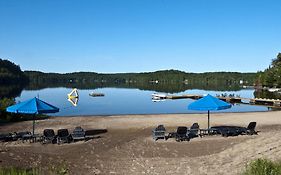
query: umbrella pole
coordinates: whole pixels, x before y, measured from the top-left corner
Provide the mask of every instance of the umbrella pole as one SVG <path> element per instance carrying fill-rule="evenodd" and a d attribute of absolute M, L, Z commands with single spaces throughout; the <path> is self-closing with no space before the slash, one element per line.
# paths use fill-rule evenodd
<path fill-rule="evenodd" d="M 208 134 L 210 131 L 210 111 L 208 109 Z"/>
<path fill-rule="evenodd" d="M 32 135 L 34 135 L 35 127 L 35 115 L 33 115 L 33 130 Z"/>

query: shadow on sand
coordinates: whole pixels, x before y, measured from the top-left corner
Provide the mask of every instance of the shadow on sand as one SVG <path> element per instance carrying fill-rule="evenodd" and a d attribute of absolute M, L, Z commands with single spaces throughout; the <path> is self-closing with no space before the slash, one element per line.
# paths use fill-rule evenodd
<path fill-rule="evenodd" d="M 27 121 L 38 120 L 43 120 L 51 118 L 51 117 L 46 115 L 40 114 L 42 115 L 38 115 L 32 116 L 34 115 L 18 114 L 11 114 L 13 115 L 5 116 L 0 116 L 0 126 L 3 126 L 19 122 Z"/>
<path fill-rule="evenodd" d="M 108 132 L 107 129 L 93 129 L 89 130 L 86 130 L 85 133 L 86 140 L 101 138 L 100 134 L 104 134 L 104 133 Z"/>
<path fill-rule="evenodd" d="M 85 133 L 86 136 L 92 136 L 102 134 L 108 132 L 107 129 L 93 129 L 89 130 L 86 130 Z"/>

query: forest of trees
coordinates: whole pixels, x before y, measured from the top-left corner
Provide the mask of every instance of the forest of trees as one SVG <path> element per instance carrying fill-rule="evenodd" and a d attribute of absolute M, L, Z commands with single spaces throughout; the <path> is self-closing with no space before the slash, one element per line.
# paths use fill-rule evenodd
<path fill-rule="evenodd" d="M 19 95 L 24 87 L 28 84 L 29 80 L 29 79 L 20 68 L 19 66 L 7 60 L 0 59 L 0 98 L 7 97 L 15 97 Z"/>
<path fill-rule="evenodd" d="M 19 66 L 7 60 L 4 60 L 0 58 L 0 83 L 3 84 L 24 84 L 28 82 L 28 78 L 21 70 Z"/>
<path fill-rule="evenodd" d="M 18 65 L 7 60 L 0 59 L 0 85 L 12 85 L 14 89 L 18 86 L 22 87 L 29 83 L 28 88 L 34 88 L 38 89 L 46 87 L 71 87 L 74 85 L 77 87 L 81 86 L 81 88 L 86 87 L 105 87 L 109 86 L 134 87 L 138 86 L 144 89 L 149 89 L 152 84 L 161 84 L 161 86 L 155 86 L 156 89 L 166 84 L 174 84 L 176 89 L 176 84 L 183 84 L 177 87 L 178 90 L 184 89 L 188 86 L 194 86 L 198 87 L 202 85 L 209 87 L 219 87 L 216 85 L 227 86 L 233 86 L 242 84 L 245 85 L 255 85 L 263 87 L 281 87 L 281 53 L 278 53 L 277 57 L 273 59 L 271 65 L 266 70 L 256 73 L 223 72 L 190 73 L 177 70 L 165 70 L 152 72 L 138 73 L 127 73 L 107 74 L 103 74 L 92 72 L 78 72 L 61 74 L 57 73 L 46 73 L 35 71 L 27 71 L 23 72 Z M 10 89 L 6 89 L 2 87 L 2 91 L 7 91 Z"/>
<path fill-rule="evenodd" d="M 278 53 L 277 57 L 273 59 L 270 66 L 263 72 L 258 72 L 258 78 L 256 82 L 256 86 L 257 85 L 264 87 L 271 87 L 269 88 L 276 87 L 281 88 L 281 53 Z"/>
<path fill-rule="evenodd" d="M 227 72 L 218 72 L 196 73 L 187 73 L 182 71 L 174 70 L 165 70 L 163 71 L 150 72 L 142 73 L 128 73 L 106 74 L 102 74 L 91 72 L 81 72 L 61 74 L 55 73 L 46 73 L 34 71 L 25 71 L 25 75 L 29 78 L 31 86 L 32 85 L 52 84 L 68 86 L 72 84 L 78 83 L 83 84 L 91 84 L 95 83 L 96 85 L 101 84 L 143 84 L 172 84 L 181 83 L 190 85 L 203 84 L 213 84 L 231 85 L 240 84 L 241 79 L 244 85 L 253 85 L 256 78 L 256 73 L 249 73 Z"/>
<path fill-rule="evenodd" d="M 23 88 L 28 82 L 28 78 L 21 70 L 19 66 L 7 60 L 0 59 L 0 123 L 4 121 L 10 121 L 14 119 L 19 116 L 14 115 L 14 116 L 11 115 L 6 112 L 6 107 L 11 105 L 15 103 L 15 101 L 14 97 L 18 96 Z"/>
<path fill-rule="evenodd" d="M 239 90 L 241 83 L 244 85 L 252 85 L 256 79 L 256 73 L 221 72 L 191 73 L 175 70 L 165 70 L 152 72 L 138 73 L 127 73 L 103 74 L 92 72 L 78 72 L 61 74 L 59 73 L 45 73 L 37 71 L 26 71 L 22 72 L 19 66 L 7 60 L 0 59 L 0 82 L 2 86 L 0 86 L 0 97 L 15 97 L 20 94 L 20 93 L 23 88 L 30 89 L 40 89 L 48 87 L 75 87 L 81 89 L 92 89 L 106 87 L 136 88 L 144 90 L 155 90 L 161 92 L 179 92 L 194 88 L 201 89 L 203 88 L 207 90 Z"/>

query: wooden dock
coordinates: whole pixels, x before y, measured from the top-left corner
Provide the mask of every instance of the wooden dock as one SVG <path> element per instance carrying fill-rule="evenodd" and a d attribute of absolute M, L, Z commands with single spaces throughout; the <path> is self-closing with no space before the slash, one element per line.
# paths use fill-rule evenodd
<path fill-rule="evenodd" d="M 255 99 L 250 99 L 250 104 L 258 104 L 267 105 L 280 107 L 281 105 L 281 100 L 279 99 L 271 99 L 257 98 L 253 98 Z"/>
<path fill-rule="evenodd" d="M 203 97 L 203 95 L 189 94 L 186 94 L 182 95 L 167 95 L 166 98 L 169 99 L 182 99 L 186 98 L 195 99 L 195 100 L 199 99 Z M 224 101 L 230 102 L 233 103 L 231 102 L 236 103 L 234 102 L 239 103 L 240 101 L 240 104 L 243 98 L 237 97 L 216 97 Z"/>
<path fill-rule="evenodd" d="M 226 97 L 220 96 L 216 98 L 218 98 L 224 101 L 231 103 L 239 103 L 255 105 L 262 105 L 272 107 L 281 107 L 281 100 L 279 99 L 273 99 L 255 98 L 250 98 L 232 97 Z M 188 98 L 196 100 L 202 98 L 203 96 L 204 95 L 189 94 L 185 94 L 183 95 L 168 95 L 167 94 L 166 99 L 183 99 Z"/>
<path fill-rule="evenodd" d="M 167 95 L 166 98 L 169 99 L 184 99 L 185 98 L 196 99 L 196 100 L 201 98 L 204 96 L 202 95 L 196 95 L 190 94 L 186 94 L 184 95 Z"/>

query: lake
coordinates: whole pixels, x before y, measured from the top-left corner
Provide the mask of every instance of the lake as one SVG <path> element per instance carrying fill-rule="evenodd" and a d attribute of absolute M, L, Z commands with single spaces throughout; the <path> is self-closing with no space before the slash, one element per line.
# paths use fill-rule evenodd
<path fill-rule="evenodd" d="M 47 102 L 60 108 L 60 112 L 50 115 L 61 116 L 88 115 L 112 115 L 135 114 L 163 114 L 186 113 L 205 113 L 201 111 L 192 111 L 187 109 L 188 105 L 195 100 L 189 99 L 167 100 L 157 102 L 153 102 L 150 95 L 156 91 L 122 88 L 115 88 L 83 89 L 78 90 L 79 94 L 79 98 L 77 106 L 73 106 L 67 99 L 67 94 L 73 89 L 69 88 L 44 88 L 46 89 L 34 90 L 23 90 L 20 96 L 16 98 L 17 102 L 26 100 L 35 96 Z M 241 97 L 252 98 L 254 97 L 254 89 L 242 89 L 238 91 L 213 91 L 193 89 L 192 90 L 188 90 L 178 93 L 173 93 L 173 95 L 188 94 L 209 94 L 213 95 L 226 93 L 231 94 L 240 95 Z M 268 111 L 268 107 L 240 104 L 235 104 L 229 109 L 217 112 L 241 112 L 264 111 Z M 105 97 L 93 97 L 88 94 L 94 91 L 95 92 L 105 93 Z"/>

